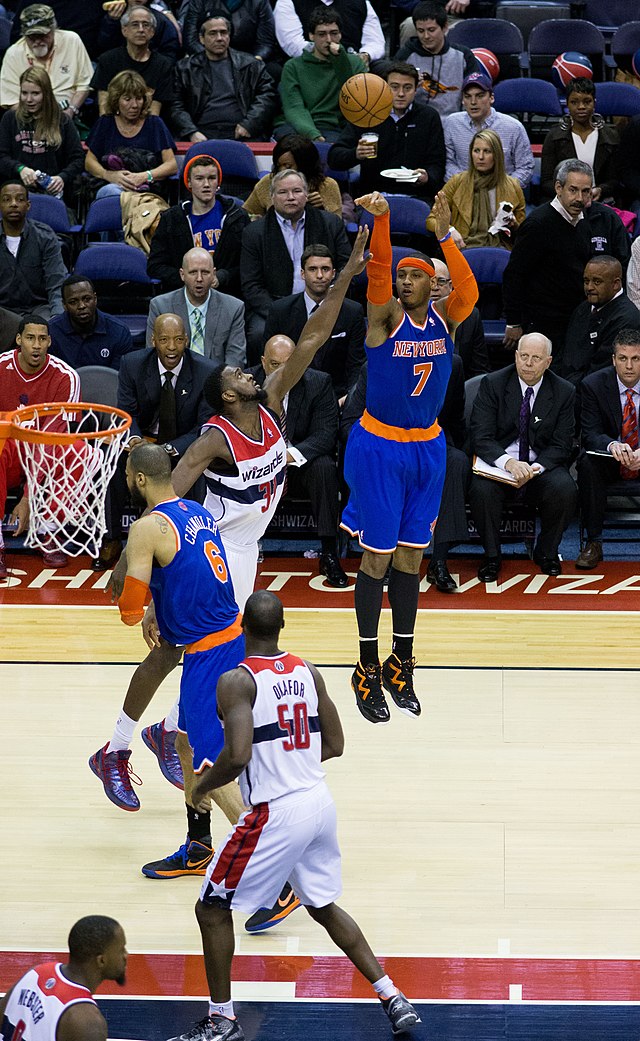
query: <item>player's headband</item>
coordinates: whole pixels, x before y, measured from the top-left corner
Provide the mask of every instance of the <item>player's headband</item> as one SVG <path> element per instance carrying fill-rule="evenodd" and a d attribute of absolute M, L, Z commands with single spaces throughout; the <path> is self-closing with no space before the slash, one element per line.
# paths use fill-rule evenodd
<path fill-rule="evenodd" d="M 435 276 L 435 270 L 433 265 L 422 259 L 417 257 L 405 257 L 400 260 L 397 265 L 397 270 L 404 267 L 409 267 L 418 268 L 424 271 L 431 276 Z"/>
<path fill-rule="evenodd" d="M 189 188 L 189 174 L 192 166 L 204 157 L 210 159 L 217 169 L 218 173 L 218 185 L 220 185 L 222 181 L 222 171 L 219 161 L 212 156 L 209 156 L 208 153 L 202 153 L 192 157 L 185 165 L 183 171 L 183 179 L 185 187 Z"/>

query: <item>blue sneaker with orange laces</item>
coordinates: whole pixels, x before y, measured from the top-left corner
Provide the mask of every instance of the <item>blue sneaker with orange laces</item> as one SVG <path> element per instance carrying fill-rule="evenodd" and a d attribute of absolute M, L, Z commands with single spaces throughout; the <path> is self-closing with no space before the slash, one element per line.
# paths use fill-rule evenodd
<path fill-rule="evenodd" d="M 161 772 L 165 778 L 179 789 L 184 790 L 184 780 L 182 768 L 178 754 L 175 747 L 177 732 L 166 730 L 162 721 L 144 728 L 141 732 L 141 737 L 146 746 L 156 755 Z"/>
<path fill-rule="evenodd" d="M 132 782 L 138 785 L 142 784 L 141 779 L 132 771 L 129 761 L 131 750 L 119 750 L 107 754 L 109 742 L 90 757 L 88 764 L 93 773 L 102 781 L 106 797 L 120 808 L 130 812 L 140 810 L 140 802 L 132 787 Z"/>

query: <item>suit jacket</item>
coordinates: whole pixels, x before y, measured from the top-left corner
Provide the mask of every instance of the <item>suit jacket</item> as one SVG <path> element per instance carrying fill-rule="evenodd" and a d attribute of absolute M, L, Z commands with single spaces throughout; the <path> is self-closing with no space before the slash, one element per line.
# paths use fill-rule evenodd
<path fill-rule="evenodd" d="M 325 455 L 334 456 L 338 435 L 338 410 L 334 391 L 329 376 L 325 373 L 308 369 L 289 393 L 286 414 L 288 442 L 302 453 L 309 463 L 320 456 Z M 265 374 L 260 364 L 247 370 L 253 375 L 259 384 L 264 384 Z"/>
<path fill-rule="evenodd" d="M 583 451 L 590 450 L 607 451 L 608 445 L 613 441 L 621 441 L 622 408 L 615 369 L 612 364 L 606 369 L 602 369 L 587 376 L 580 385 L 581 443 Z"/>
<path fill-rule="evenodd" d="M 271 207 L 265 216 L 245 226 L 242 237 L 241 258 L 241 273 L 242 295 L 247 305 L 248 312 L 257 314 L 266 319 L 270 306 L 275 300 L 291 294 L 294 274 L 292 261 L 279 226 L 275 209 Z M 304 247 L 321 242 L 330 249 L 338 272 L 342 269 L 350 256 L 351 250 L 342 219 L 335 215 L 307 205 L 304 232 Z"/>
<path fill-rule="evenodd" d="M 364 341 L 366 332 L 363 308 L 359 303 L 345 299 L 330 337 L 318 350 L 311 364 L 313 369 L 327 373 L 330 377 L 337 397 L 342 397 L 356 381 L 365 358 Z M 297 293 L 278 300 L 271 305 L 264 330 L 264 342 L 277 333 L 283 333 L 297 343 L 307 320 L 307 311 L 303 293 Z"/>
<path fill-rule="evenodd" d="M 216 365 L 225 364 L 234 367 L 243 367 L 246 363 L 246 340 L 244 326 L 244 304 L 234 297 L 212 290 L 207 311 L 204 333 L 204 356 L 213 361 Z M 152 335 L 155 318 L 162 314 L 171 313 L 178 315 L 183 321 L 187 334 L 190 335 L 190 327 L 184 290 L 177 290 L 151 298 L 146 334 L 147 347 L 152 347 Z"/>
<path fill-rule="evenodd" d="M 471 414 L 470 427 L 470 439 L 471 451 L 492 465 L 519 436 L 519 415 L 522 402 L 522 393 L 514 364 L 503 369 L 486 375 L 480 385 Z M 547 369 L 545 373 L 532 410 L 529 432 L 530 447 L 537 453 L 537 461 L 547 469 L 569 465 L 572 453 L 575 422 L 574 410 L 575 390 L 572 385 Z"/>
<path fill-rule="evenodd" d="M 118 407 L 132 414 L 131 435 L 148 436 L 158 417 L 161 388 L 161 381 L 156 351 L 145 348 L 124 356 L 120 365 L 117 400 Z M 211 408 L 204 399 L 204 384 L 215 367 L 214 362 L 185 351 L 182 366 L 176 384 L 176 403 L 177 435 L 172 443 L 181 456 L 199 434 L 201 427 L 211 415 Z"/>
<path fill-rule="evenodd" d="M 621 330 L 630 328 L 640 332 L 640 310 L 624 295 L 612 299 L 593 313 L 589 302 L 585 301 L 576 308 L 571 317 L 562 354 L 560 374 L 575 385 L 586 375 L 611 366 L 611 359 L 614 339 Z"/>

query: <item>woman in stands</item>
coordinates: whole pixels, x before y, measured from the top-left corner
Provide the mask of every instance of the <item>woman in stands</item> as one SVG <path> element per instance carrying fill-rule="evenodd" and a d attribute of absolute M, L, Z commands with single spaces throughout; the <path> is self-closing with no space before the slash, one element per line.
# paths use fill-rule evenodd
<path fill-rule="evenodd" d="M 68 203 L 73 201 L 72 183 L 84 168 L 84 154 L 78 134 L 72 120 L 64 117 L 52 90 L 50 79 L 47 71 L 37 65 L 25 70 L 20 77 L 20 93 L 17 109 L 5 111 L 0 122 L 0 182 L 20 178 L 30 192 L 44 192 L 58 197 L 65 193 Z M 49 176 L 52 180 L 46 185 L 38 184 L 38 172 Z"/>
<path fill-rule="evenodd" d="M 150 115 L 150 99 L 144 79 L 134 71 L 124 71 L 115 75 L 108 86 L 106 114 L 98 119 L 87 139 L 88 150 L 85 161 L 85 169 L 95 177 L 107 182 L 97 193 L 97 197 L 129 191 L 150 191 L 162 194 L 163 183 L 177 172 L 174 141 L 160 116 Z"/>
<path fill-rule="evenodd" d="M 566 89 L 568 113 L 546 136 L 542 149 L 541 172 L 541 194 L 545 200 L 555 197 L 554 172 L 557 164 L 567 159 L 578 158 L 592 167 L 595 181 L 594 200 L 601 201 L 615 199 L 619 186 L 616 171 L 616 157 L 620 139 L 617 128 L 605 124 L 603 117 L 595 112 L 596 90 L 593 80 L 586 78 L 576 78 L 569 82 Z"/>
<path fill-rule="evenodd" d="M 309 189 L 308 203 L 342 217 L 342 202 L 340 188 L 334 179 L 325 175 L 318 150 L 314 143 L 307 138 L 300 135 L 289 135 L 282 138 L 275 144 L 272 155 L 272 171 L 259 180 L 243 206 L 252 216 L 263 216 L 272 204 L 270 190 L 272 177 L 279 171 L 287 169 L 301 172 L 306 178 Z"/>
<path fill-rule="evenodd" d="M 468 171 L 456 174 L 446 182 L 443 189 L 451 210 L 452 237 L 459 249 L 488 246 L 511 249 L 513 232 L 525 217 L 525 202 L 520 182 L 505 173 L 504 154 L 500 138 L 492 130 L 482 130 L 475 134 L 470 144 Z M 435 221 L 430 215 L 425 225 L 429 231 L 435 232 Z"/>

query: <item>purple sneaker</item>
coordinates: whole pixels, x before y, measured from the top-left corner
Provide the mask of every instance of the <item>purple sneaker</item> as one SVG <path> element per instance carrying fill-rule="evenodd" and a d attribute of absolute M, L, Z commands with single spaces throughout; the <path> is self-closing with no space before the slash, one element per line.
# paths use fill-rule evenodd
<path fill-rule="evenodd" d="M 108 799 L 121 809 L 132 812 L 140 809 L 140 802 L 132 787 L 132 781 L 138 785 L 142 784 L 141 779 L 133 772 L 129 762 L 131 750 L 121 750 L 110 753 L 106 752 L 109 742 L 105 746 L 92 755 L 88 762 L 93 773 L 102 781 L 105 793 Z"/>
<path fill-rule="evenodd" d="M 142 739 L 147 747 L 156 755 L 161 772 L 165 778 L 179 789 L 184 790 L 184 781 L 181 763 L 175 748 L 176 731 L 166 731 L 162 721 L 144 728 L 141 732 Z"/>

